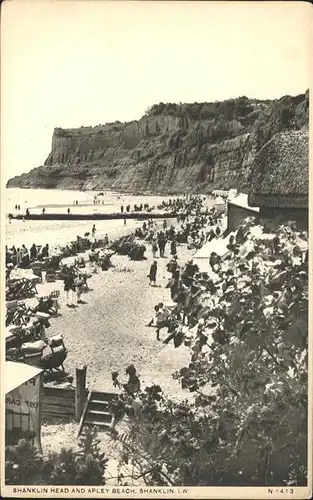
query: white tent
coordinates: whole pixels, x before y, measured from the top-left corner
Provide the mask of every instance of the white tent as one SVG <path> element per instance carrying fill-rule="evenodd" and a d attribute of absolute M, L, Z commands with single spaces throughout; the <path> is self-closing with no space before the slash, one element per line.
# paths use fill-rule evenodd
<path fill-rule="evenodd" d="M 214 274 L 209 263 L 210 257 L 212 252 L 214 252 L 218 255 L 222 256 L 228 251 L 227 247 L 231 235 L 236 235 L 237 231 L 231 233 L 225 238 L 214 239 L 209 242 L 205 243 L 193 256 L 193 261 L 199 268 L 200 272 L 206 272 Z"/>
<path fill-rule="evenodd" d="M 216 212 L 223 212 L 225 209 L 225 202 L 220 196 L 216 198 L 213 205 L 216 210 Z"/>

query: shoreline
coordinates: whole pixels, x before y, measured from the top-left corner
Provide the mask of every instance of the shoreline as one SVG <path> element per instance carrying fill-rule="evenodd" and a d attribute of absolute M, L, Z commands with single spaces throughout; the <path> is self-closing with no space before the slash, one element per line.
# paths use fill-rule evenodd
<path fill-rule="evenodd" d="M 51 191 L 55 190 L 66 191 L 79 191 L 83 193 L 108 192 L 106 193 L 121 195 L 119 194 L 124 194 L 130 196 L 140 196 L 171 197 L 181 197 L 185 196 L 185 193 L 171 192 L 156 192 L 148 190 L 144 191 L 120 190 L 118 188 L 112 189 L 110 188 L 82 189 L 76 186 L 77 187 L 52 186 L 54 187 L 44 186 L 40 187 L 36 186 L 23 187 L 19 186 L 7 186 L 6 184 L 5 189 L 40 190 L 47 190 Z M 196 195 L 205 196 L 211 196 L 211 193 L 190 192 L 189 194 L 196 196 Z"/>

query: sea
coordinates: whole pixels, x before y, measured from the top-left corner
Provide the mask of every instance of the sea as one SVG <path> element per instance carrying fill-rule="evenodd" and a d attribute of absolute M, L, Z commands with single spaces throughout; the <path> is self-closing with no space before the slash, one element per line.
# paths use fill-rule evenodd
<path fill-rule="evenodd" d="M 13 245 L 18 247 L 24 244 L 28 247 L 34 243 L 39 246 L 48 243 L 51 249 L 55 248 L 75 240 L 79 236 L 83 236 L 87 232 L 92 232 L 93 221 L 31 221 L 13 220 L 9 224 L 8 214 L 25 214 L 27 207 L 31 213 L 41 213 L 44 207 L 47 213 L 66 213 L 69 207 L 72 214 L 79 213 L 102 213 L 119 212 L 122 204 L 124 208 L 129 204 L 133 207 L 134 203 L 138 205 L 147 203 L 154 207 L 170 197 L 153 195 L 139 196 L 108 191 L 99 192 L 89 191 L 61 190 L 5 188 L 5 243 L 9 248 Z M 111 239 L 119 235 L 123 220 L 96 221 L 97 238 L 107 233 Z M 131 228 L 141 225 L 141 221 L 127 220 L 127 226 Z M 94 196 L 97 196 L 97 204 L 94 203 Z M 15 205 L 20 205 L 20 210 L 16 210 Z"/>

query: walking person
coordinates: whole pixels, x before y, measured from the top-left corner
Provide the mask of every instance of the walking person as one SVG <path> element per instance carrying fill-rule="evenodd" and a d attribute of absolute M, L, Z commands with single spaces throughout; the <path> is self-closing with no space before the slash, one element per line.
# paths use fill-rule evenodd
<path fill-rule="evenodd" d="M 82 275 L 79 273 L 77 277 L 74 281 L 75 287 L 76 288 L 77 304 L 82 304 L 84 303 L 81 299 L 83 283 Z"/>
<path fill-rule="evenodd" d="M 165 235 L 163 231 L 161 231 L 158 236 L 158 242 L 160 253 L 160 257 L 163 258 L 164 256 L 166 241 Z"/>
<path fill-rule="evenodd" d="M 94 238 L 96 231 L 95 223 L 92 228 L 92 235 Z"/>
<path fill-rule="evenodd" d="M 66 305 L 69 307 L 73 307 L 73 289 L 75 290 L 74 278 L 72 273 L 70 269 L 68 273 L 65 277 L 64 280 L 64 290 L 66 297 Z"/>
<path fill-rule="evenodd" d="M 152 286 L 156 286 L 156 282 L 157 268 L 157 263 L 155 260 L 151 265 L 148 277 L 149 277 L 149 284 L 150 286 L 153 282 L 155 284 Z"/>
<path fill-rule="evenodd" d="M 171 242 L 171 254 L 172 256 L 177 255 L 177 245 L 175 240 L 174 238 Z"/>
<path fill-rule="evenodd" d="M 49 245 L 47 244 L 42 248 L 41 253 L 41 257 L 44 258 L 48 258 L 49 256 Z"/>
<path fill-rule="evenodd" d="M 152 250 L 153 258 L 156 258 L 156 254 L 158 250 L 158 247 L 156 239 L 153 239 L 152 242 Z"/>

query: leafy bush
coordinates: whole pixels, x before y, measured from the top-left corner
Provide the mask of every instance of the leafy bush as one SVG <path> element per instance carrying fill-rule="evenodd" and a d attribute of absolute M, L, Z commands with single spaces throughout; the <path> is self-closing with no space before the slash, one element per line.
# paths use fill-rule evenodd
<path fill-rule="evenodd" d="M 299 252 L 295 232 L 283 226 L 279 231 L 280 240 L 278 244 L 269 240 L 255 241 L 255 255 L 233 255 L 229 269 L 239 271 L 234 277 L 221 268 L 217 271 L 222 293 L 215 295 L 215 304 L 207 305 L 207 295 L 195 305 L 184 305 L 185 316 L 193 315 L 195 307 L 202 320 L 187 330 L 191 353 L 190 364 L 175 374 L 182 386 L 195 394 L 194 402 L 185 401 L 178 403 L 166 398 L 159 387 L 147 388 L 135 403 L 141 408 L 135 412 L 131 401 L 124 401 L 124 411 L 131 419 L 129 432 L 114 438 L 121 442 L 124 452 L 121 458 L 122 463 L 130 462 L 136 471 L 135 476 L 143 478 L 148 484 L 203 485 L 296 485 L 301 486 L 307 483 L 307 381 L 308 335 L 308 264 L 298 259 Z M 271 264 L 277 259 L 276 268 Z"/>
<path fill-rule="evenodd" d="M 5 478 L 8 485 L 15 484 L 19 485 L 24 484 L 73 485 L 101 485 L 105 484 L 104 474 L 108 461 L 100 451 L 99 442 L 94 431 L 87 429 L 84 434 L 80 439 L 77 452 L 72 449 L 61 449 L 60 453 L 50 452 L 47 458 L 40 456 L 34 446 L 28 441 L 24 439 L 19 441 L 17 445 L 6 446 L 5 451 Z"/>

